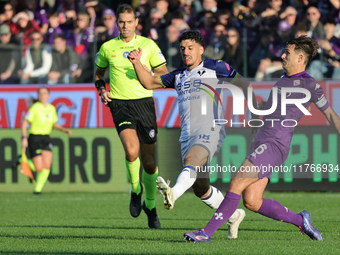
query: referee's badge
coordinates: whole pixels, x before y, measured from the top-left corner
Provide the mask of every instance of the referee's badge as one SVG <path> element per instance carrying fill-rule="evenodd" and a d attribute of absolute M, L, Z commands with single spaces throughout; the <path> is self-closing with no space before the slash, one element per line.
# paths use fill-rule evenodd
<path fill-rule="evenodd" d="M 153 129 L 149 132 L 149 136 L 152 138 L 156 137 L 155 136 L 155 130 Z"/>
<path fill-rule="evenodd" d="M 123 55 L 124 59 L 125 57 L 126 59 L 129 54 L 129 52 L 124 52 Z"/>

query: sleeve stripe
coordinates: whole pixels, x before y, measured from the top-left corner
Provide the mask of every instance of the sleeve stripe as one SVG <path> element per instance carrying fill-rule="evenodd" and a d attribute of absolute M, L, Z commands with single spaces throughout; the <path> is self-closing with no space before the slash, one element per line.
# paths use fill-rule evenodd
<path fill-rule="evenodd" d="M 151 68 L 157 69 L 158 67 L 168 64 L 165 62 L 162 63 L 154 67 Z"/>
<path fill-rule="evenodd" d="M 232 83 L 233 83 L 235 79 L 239 76 L 239 73 L 237 72 L 233 79 L 229 82 Z"/>
<path fill-rule="evenodd" d="M 158 76 L 158 81 L 159 79 L 160 84 L 163 88 L 167 88 L 166 87 L 162 81 L 161 76 Z"/>
<path fill-rule="evenodd" d="M 101 67 L 96 64 L 97 68 L 103 70 L 107 69 L 107 67 Z"/>

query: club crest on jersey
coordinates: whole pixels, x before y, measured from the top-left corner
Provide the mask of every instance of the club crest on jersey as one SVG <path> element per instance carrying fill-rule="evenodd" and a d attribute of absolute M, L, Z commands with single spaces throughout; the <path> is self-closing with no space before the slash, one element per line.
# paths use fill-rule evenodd
<path fill-rule="evenodd" d="M 293 82 L 293 86 L 299 86 L 300 84 L 300 80 L 294 80 Z"/>
<path fill-rule="evenodd" d="M 149 136 L 152 138 L 156 137 L 155 136 L 155 130 L 153 129 L 149 132 Z"/>
<path fill-rule="evenodd" d="M 199 70 L 198 73 L 201 77 L 206 71 L 204 70 Z"/>
<path fill-rule="evenodd" d="M 124 52 L 123 55 L 124 59 L 125 57 L 126 59 L 129 54 L 129 52 Z"/>

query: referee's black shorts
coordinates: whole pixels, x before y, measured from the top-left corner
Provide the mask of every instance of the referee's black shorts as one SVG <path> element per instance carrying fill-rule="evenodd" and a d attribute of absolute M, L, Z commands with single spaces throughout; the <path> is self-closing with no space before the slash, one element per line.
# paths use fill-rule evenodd
<path fill-rule="evenodd" d="M 147 98 L 131 100 L 123 100 L 113 99 L 107 104 L 110 108 L 114 123 L 117 130 L 118 134 L 125 129 L 135 129 L 137 133 L 140 142 L 147 144 L 154 144 L 157 140 L 157 135 L 158 131 L 157 127 L 156 116 L 153 98 L 149 97 Z"/>
<path fill-rule="evenodd" d="M 50 139 L 49 135 L 38 135 L 30 134 L 28 138 L 28 146 L 31 159 L 32 158 L 36 156 L 41 155 L 42 150 L 52 151 L 52 146 L 51 137 Z"/>

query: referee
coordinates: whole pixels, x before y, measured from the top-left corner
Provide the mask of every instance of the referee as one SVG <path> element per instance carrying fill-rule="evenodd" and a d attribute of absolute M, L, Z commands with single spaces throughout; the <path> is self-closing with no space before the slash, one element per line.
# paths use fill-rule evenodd
<path fill-rule="evenodd" d="M 138 24 L 138 19 L 135 11 L 129 4 L 121 4 L 117 10 L 117 21 L 120 32 L 118 37 L 104 43 L 97 54 L 96 62 L 97 68 L 95 75 L 95 84 L 103 103 L 110 107 L 114 123 L 125 151 L 125 160 L 128 173 L 132 188 L 130 206 L 130 215 L 137 218 L 143 208 L 148 217 L 148 224 L 150 228 L 160 228 L 160 223 L 157 215 L 155 206 L 156 180 L 158 173 L 155 157 L 157 134 L 157 124 L 152 91 L 144 88 L 140 83 L 134 70 L 133 66 L 127 57 L 131 50 L 141 48 L 146 49 L 141 61 L 149 70 L 153 69 L 156 74 L 160 75 L 168 73 L 166 66 L 166 61 L 161 51 L 154 41 L 144 37 L 136 35 L 135 31 Z M 105 71 L 109 67 L 110 74 L 110 91 L 105 91 L 105 83 L 103 79 Z M 140 164 L 142 163 L 143 167 L 142 180 L 145 187 L 145 192 L 146 198 L 142 205 L 141 201 L 143 189 L 139 176 Z M 141 153 L 141 162 L 139 158 L 139 150 Z"/>
<path fill-rule="evenodd" d="M 24 150 L 28 147 L 36 172 L 37 172 L 35 189 L 33 194 L 40 194 L 49 175 L 52 162 L 52 144 L 49 136 L 53 128 L 60 130 L 70 135 L 72 134 L 71 130 L 64 128 L 57 123 L 58 120 L 56 110 L 54 106 L 48 103 L 50 95 L 49 91 L 45 86 L 38 89 L 38 98 L 29 109 L 22 123 L 21 129 L 22 137 L 22 146 Z M 30 123 L 30 134 L 27 139 L 27 127 Z"/>

